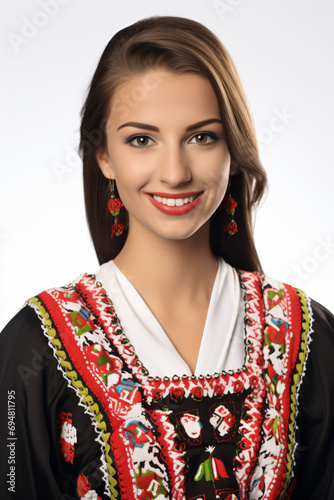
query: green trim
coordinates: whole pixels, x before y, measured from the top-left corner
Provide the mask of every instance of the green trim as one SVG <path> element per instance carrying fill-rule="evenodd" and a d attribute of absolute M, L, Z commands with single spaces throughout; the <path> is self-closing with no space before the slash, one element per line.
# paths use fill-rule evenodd
<path fill-rule="evenodd" d="M 297 402 L 297 394 L 303 375 L 305 368 L 305 363 L 307 359 L 310 329 L 310 312 L 307 303 L 307 299 L 305 293 L 301 290 L 296 288 L 297 293 L 300 301 L 301 313 L 301 335 L 300 346 L 290 388 L 290 412 L 288 430 L 288 440 L 287 453 L 286 476 L 281 493 L 277 500 L 282 500 L 287 492 L 291 480 L 293 468 L 292 457 L 293 449 L 295 441 L 296 416 Z"/>
<path fill-rule="evenodd" d="M 73 387 L 80 396 L 82 401 L 93 416 L 95 422 L 101 433 L 104 444 L 104 452 L 109 475 L 111 499 L 116 500 L 118 496 L 118 492 L 115 488 L 117 485 L 117 481 L 114 477 L 116 471 L 112 464 L 112 459 L 110 455 L 111 448 L 109 442 L 110 432 L 106 432 L 107 425 L 100 410 L 98 403 L 94 401 L 93 396 L 89 392 L 89 388 L 85 386 L 82 381 L 78 379 L 78 374 L 68 358 L 65 348 L 59 338 L 57 338 L 57 332 L 53 325 L 50 315 L 47 311 L 42 302 L 38 297 L 33 297 L 25 303 L 31 304 L 36 307 L 38 311 L 51 342 L 55 349 L 55 353 L 67 377 L 71 382 Z"/>

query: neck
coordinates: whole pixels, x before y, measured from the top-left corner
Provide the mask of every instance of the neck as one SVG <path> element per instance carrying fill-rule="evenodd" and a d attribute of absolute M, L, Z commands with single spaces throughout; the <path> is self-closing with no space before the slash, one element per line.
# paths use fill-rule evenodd
<path fill-rule="evenodd" d="M 209 242 L 209 221 L 189 238 L 182 240 L 164 239 L 142 228 L 139 235 L 134 231 L 130 231 L 126 242 L 122 250 L 114 261 L 117 266 L 144 298 L 154 298 L 151 300 L 163 301 L 168 298 L 168 303 L 172 299 L 176 304 L 179 300 L 183 303 L 192 301 L 205 302 L 210 298 L 213 284 L 218 265 L 217 259 L 212 253 Z"/>

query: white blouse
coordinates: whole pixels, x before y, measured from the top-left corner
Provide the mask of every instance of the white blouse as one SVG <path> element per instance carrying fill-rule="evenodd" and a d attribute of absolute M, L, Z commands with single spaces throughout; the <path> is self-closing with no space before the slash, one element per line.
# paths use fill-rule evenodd
<path fill-rule="evenodd" d="M 180 355 L 156 318 L 136 289 L 118 268 L 112 260 L 101 266 L 96 274 L 97 281 L 101 282 L 113 303 L 116 312 L 126 336 L 134 347 L 137 355 L 152 376 L 160 377 L 178 375 L 192 375 L 190 368 Z M 220 258 L 217 272 L 211 296 L 195 371 L 196 376 L 241 368 L 244 362 L 245 349 L 244 344 L 244 298 L 236 270 Z"/>

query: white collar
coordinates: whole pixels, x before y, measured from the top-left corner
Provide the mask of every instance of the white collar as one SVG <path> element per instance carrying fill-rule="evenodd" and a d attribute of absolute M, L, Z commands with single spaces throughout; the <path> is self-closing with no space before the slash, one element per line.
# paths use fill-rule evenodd
<path fill-rule="evenodd" d="M 125 334 L 133 346 L 139 358 L 153 376 L 191 375 L 191 370 L 176 349 L 156 318 L 133 285 L 118 268 L 112 260 L 101 266 L 96 274 L 96 279 L 101 282 L 113 303 L 117 315 L 122 325 Z M 238 275 L 235 269 L 220 258 L 217 272 L 211 296 L 195 372 L 195 376 L 204 375 L 231 369 L 235 370 L 243 365 L 244 359 L 244 302 L 240 287 Z"/>

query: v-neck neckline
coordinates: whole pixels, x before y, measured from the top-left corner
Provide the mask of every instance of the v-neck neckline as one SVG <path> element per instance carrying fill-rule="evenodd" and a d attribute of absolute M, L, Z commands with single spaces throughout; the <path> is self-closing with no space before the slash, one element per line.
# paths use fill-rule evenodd
<path fill-rule="evenodd" d="M 190 374 L 193 375 L 197 372 L 198 365 L 200 358 L 201 350 L 207 336 L 207 327 L 208 319 L 212 306 L 212 301 L 216 290 L 219 277 L 223 271 L 222 260 L 218 259 L 218 265 L 214 281 L 212 288 L 204 325 L 197 357 L 195 369 L 194 373 L 177 349 L 159 321 L 149 306 L 135 287 L 114 262 L 110 263 L 115 267 L 116 272 L 131 290 L 131 294 L 135 295 L 136 299 L 141 305 L 141 309 L 146 311 L 146 316 L 149 316 L 151 324 L 153 322 L 155 326 L 154 328 L 159 331 L 165 343 L 167 343 L 169 350 L 173 352 L 174 357 L 176 356 L 180 365 L 186 366 Z"/>
<path fill-rule="evenodd" d="M 176 373 L 198 376 L 206 370 L 210 359 L 211 366 L 216 370 L 224 366 L 228 351 L 231 346 L 232 335 L 238 321 L 239 339 L 243 326 L 238 316 L 243 299 L 238 275 L 236 270 L 230 270 L 228 264 L 220 257 L 212 289 L 203 329 L 194 373 L 175 346 L 150 308 L 135 287 L 113 261 L 109 261 L 102 266 L 96 274 L 112 300 L 114 299 L 116 312 L 120 313 L 119 319 L 125 329 L 125 333 L 141 358 L 155 374 L 166 374 L 171 376 Z M 146 349 L 147 342 L 149 344 L 159 359 L 159 364 L 150 361 Z M 220 302 L 218 308 L 218 301 L 222 295 L 227 306 L 223 309 L 229 310 L 229 315 L 223 314 Z M 238 367 L 242 365 L 243 355 L 239 352 L 233 367 Z M 231 296 L 231 284 L 236 292 Z M 213 343 L 216 344 L 216 350 L 212 352 Z M 137 325 L 132 324 L 135 320 Z"/>
<path fill-rule="evenodd" d="M 224 377 L 228 377 L 239 378 L 240 374 L 249 372 L 258 371 L 256 367 L 260 364 L 259 355 L 259 350 L 261 347 L 261 342 L 260 338 L 262 334 L 264 318 L 262 318 L 264 308 L 258 305 L 261 298 L 260 290 L 262 287 L 260 276 L 255 273 L 237 270 L 241 288 L 245 291 L 244 296 L 245 319 L 244 322 L 244 340 L 245 356 L 243 365 L 239 368 L 235 370 L 222 371 L 209 374 L 191 375 L 187 374 L 161 377 L 152 375 L 138 356 L 134 347 L 129 341 L 124 333 L 123 328 L 115 310 L 112 301 L 102 283 L 96 280 L 96 275 L 84 275 L 82 280 L 80 280 L 85 289 L 84 294 L 88 300 L 87 292 L 90 296 L 89 305 L 99 315 L 100 308 L 96 301 L 99 294 L 103 299 L 104 303 L 108 302 L 111 307 L 112 319 L 103 318 L 104 327 L 109 331 L 109 337 L 121 358 L 125 361 L 133 373 L 141 382 L 144 386 L 151 381 L 163 380 L 166 383 L 172 383 L 179 380 L 188 380 L 197 381 L 214 378 L 224 379 Z M 85 282 L 85 277 L 93 282 L 87 288 Z M 77 285 L 79 292 L 82 292 L 80 282 Z M 97 289 L 95 294 L 92 288 Z"/>

